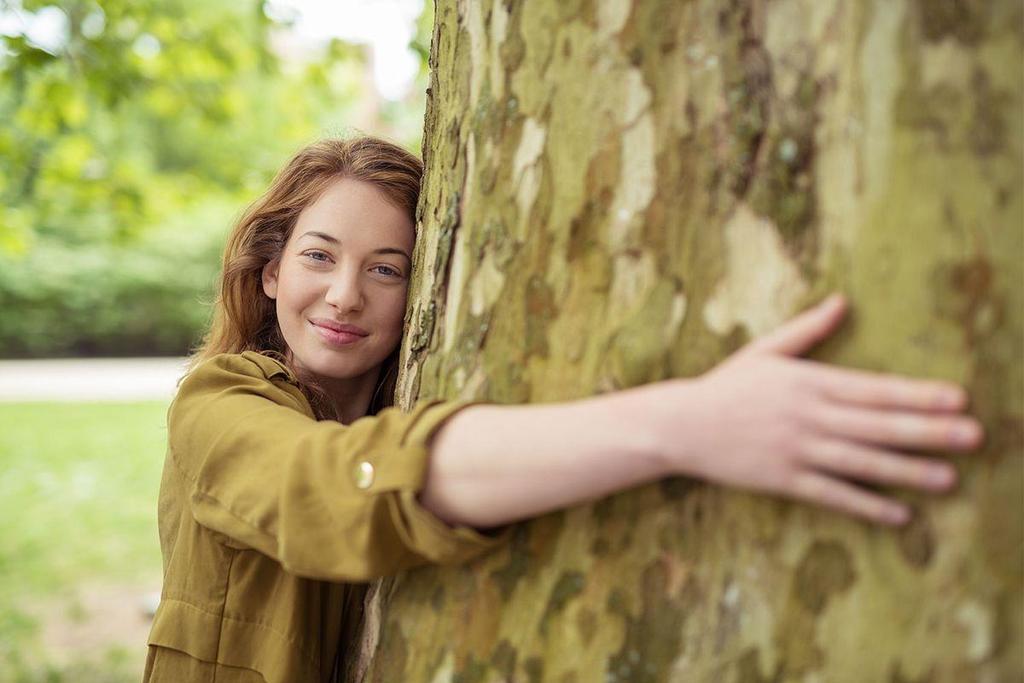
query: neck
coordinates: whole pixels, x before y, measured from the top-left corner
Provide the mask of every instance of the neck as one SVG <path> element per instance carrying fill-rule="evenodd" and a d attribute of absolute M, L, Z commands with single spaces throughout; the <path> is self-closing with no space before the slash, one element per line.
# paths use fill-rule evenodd
<path fill-rule="evenodd" d="M 302 381 L 315 380 L 326 393 L 334 409 L 340 423 L 348 425 L 368 413 L 375 389 L 381 370 L 380 365 L 357 377 L 345 378 L 335 378 L 316 376 L 310 377 L 295 361 L 289 349 L 285 355 L 298 372 Z"/>
<path fill-rule="evenodd" d="M 320 384 L 326 391 L 335 408 L 339 421 L 343 424 L 350 424 L 360 417 L 367 415 L 373 396 L 380 370 L 379 366 L 358 377 L 342 379 L 326 378 L 317 378 Z"/>

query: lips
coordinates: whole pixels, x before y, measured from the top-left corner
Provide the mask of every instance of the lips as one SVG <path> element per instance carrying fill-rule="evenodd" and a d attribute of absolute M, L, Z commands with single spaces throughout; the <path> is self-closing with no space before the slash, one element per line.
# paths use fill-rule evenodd
<path fill-rule="evenodd" d="M 335 332 L 364 337 L 368 335 L 368 332 L 357 326 L 349 324 L 344 324 L 328 319 L 314 318 L 309 321 L 314 325 Z"/>
<path fill-rule="evenodd" d="M 324 342 L 335 347 L 344 347 L 359 342 L 367 336 L 368 332 L 357 326 L 339 323 L 328 319 L 313 319 L 309 321 Z"/>

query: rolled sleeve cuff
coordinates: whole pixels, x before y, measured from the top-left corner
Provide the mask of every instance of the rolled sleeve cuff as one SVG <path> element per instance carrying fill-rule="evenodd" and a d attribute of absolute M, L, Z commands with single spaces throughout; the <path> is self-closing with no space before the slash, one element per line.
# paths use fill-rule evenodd
<path fill-rule="evenodd" d="M 409 533 L 408 543 L 430 561 L 439 564 L 450 564 L 459 563 L 486 552 L 504 543 L 512 533 L 512 525 L 506 525 L 483 531 L 462 525 L 452 526 L 442 520 L 422 505 L 417 498 L 425 480 L 429 454 L 427 445 L 445 421 L 466 407 L 487 403 L 481 400 L 462 401 L 434 401 L 426 404 L 421 408 L 417 418 L 410 427 L 403 445 L 407 448 L 419 450 L 421 466 L 419 483 L 415 488 L 401 490 L 395 498 L 396 527 Z"/>

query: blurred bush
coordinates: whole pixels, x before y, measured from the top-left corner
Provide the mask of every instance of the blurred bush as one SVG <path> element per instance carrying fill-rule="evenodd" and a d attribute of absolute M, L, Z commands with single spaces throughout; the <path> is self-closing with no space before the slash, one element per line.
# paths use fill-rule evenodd
<path fill-rule="evenodd" d="M 23 256 L 0 255 L 0 311 L 0 347 L 7 358 L 82 356 L 163 356 L 184 354 L 205 327 L 220 262 L 220 254 L 232 208 L 216 204 L 201 206 L 186 217 L 197 219 L 194 224 L 179 220 L 149 231 L 129 245 L 97 241 L 73 246 L 53 238 L 40 239 Z M 193 226 L 206 223 L 201 230 Z"/>

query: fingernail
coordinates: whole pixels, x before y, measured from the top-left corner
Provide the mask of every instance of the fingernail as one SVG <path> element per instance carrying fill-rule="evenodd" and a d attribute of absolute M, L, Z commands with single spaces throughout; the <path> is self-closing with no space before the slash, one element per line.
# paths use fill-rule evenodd
<path fill-rule="evenodd" d="M 965 392 L 961 389 L 952 389 L 943 392 L 940 396 L 939 401 L 941 408 L 946 408 L 953 409 L 961 407 L 965 403 L 966 399 Z"/>
<path fill-rule="evenodd" d="M 957 425 L 954 429 L 952 436 L 955 443 L 960 446 L 970 446 L 976 443 L 980 435 L 980 429 L 975 423 L 965 423 Z"/>
<path fill-rule="evenodd" d="M 908 510 L 904 508 L 893 508 L 886 513 L 887 522 L 888 521 L 893 524 L 902 525 L 908 522 L 910 518 L 910 514 Z"/>
<path fill-rule="evenodd" d="M 955 481 L 956 471 L 950 467 L 938 467 L 928 471 L 926 475 L 926 479 L 929 485 L 945 487 L 950 485 Z"/>

